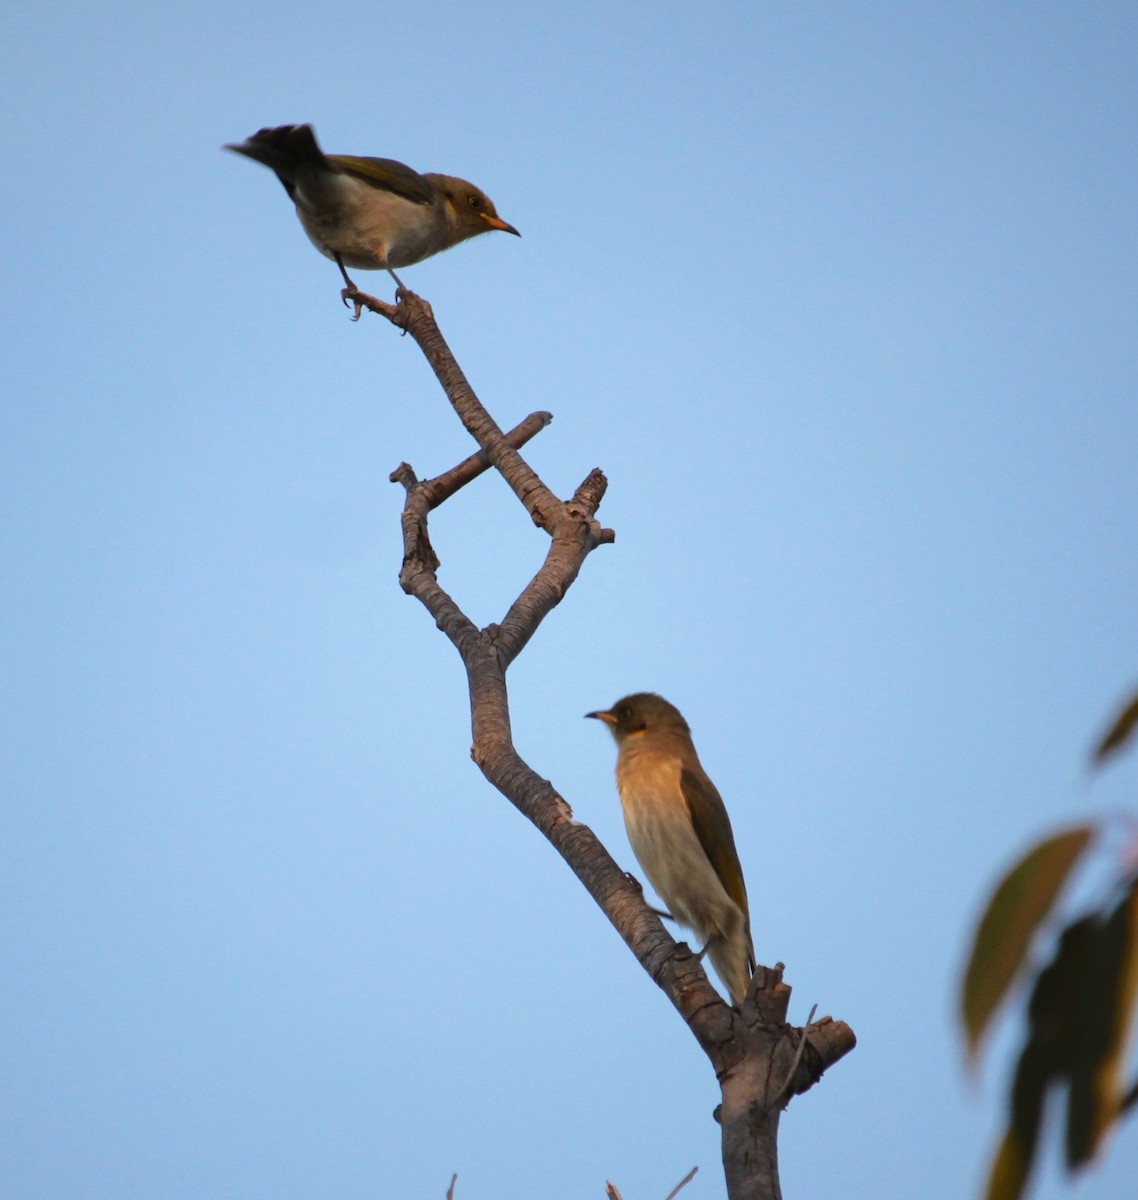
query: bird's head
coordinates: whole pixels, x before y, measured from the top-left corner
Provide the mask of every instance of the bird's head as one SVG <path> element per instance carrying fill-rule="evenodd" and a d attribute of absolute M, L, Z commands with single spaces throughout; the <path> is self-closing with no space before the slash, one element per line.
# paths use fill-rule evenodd
<path fill-rule="evenodd" d="M 495 206 L 489 197 L 473 184 L 459 178 L 434 174 L 424 176 L 442 200 L 448 227 L 448 244 L 453 244 L 492 230 L 499 230 L 521 237 L 518 230 L 498 216 Z"/>
<path fill-rule="evenodd" d="M 662 697 L 653 693 L 635 693 L 621 699 L 609 710 L 587 713 L 586 717 L 598 719 L 605 723 L 619 745 L 629 738 L 649 732 L 658 732 L 668 730 L 690 733 L 689 727 L 678 709 Z"/>

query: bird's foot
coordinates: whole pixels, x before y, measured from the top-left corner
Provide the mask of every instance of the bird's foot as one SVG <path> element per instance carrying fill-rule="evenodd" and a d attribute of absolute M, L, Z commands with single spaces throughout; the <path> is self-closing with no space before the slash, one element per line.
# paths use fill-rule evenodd
<path fill-rule="evenodd" d="M 364 306 L 363 302 L 360 298 L 362 295 L 353 283 L 349 283 L 349 285 L 341 289 L 341 300 L 345 307 L 351 307 L 355 310 L 351 319 L 355 322 L 359 320 Z"/>
<path fill-rule="evenodd" d="M 708 952 L 709 948 L 717 939 L 719 935 L 712 935 L 703 946 L 702 948 L 695 952 L 695 957 L 697 961 L 702 961 Z"/>
<path fill-rule="evenodd" d="M 345 284 L 342 295 L 346 307 L 348 303 L 346 293 L 354 292 L 357 290 L 355 285 L 348 275 L 341 256 L 338 252 L 333 252 L 332 256 L 340 271 Z"/>
<path fill-rule="evenodd" d="M 643 896 L 643 886 L 639 879 L 630 872 L 624 872 L 625 877 L 628 882 L 642 898 Z M 648 905 L 650 911 L 662 919 L 675 920 L 675 918 L 668 912 L 650 905 Z"/>

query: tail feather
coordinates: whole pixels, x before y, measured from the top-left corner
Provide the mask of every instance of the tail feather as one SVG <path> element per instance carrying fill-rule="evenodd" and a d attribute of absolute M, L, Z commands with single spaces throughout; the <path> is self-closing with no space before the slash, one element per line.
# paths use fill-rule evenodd
<path fill-rule="evenodd" d="M 749 937 L 743 930 L 737 930 L 731 935 L 714 938 L 708 945 L 708 954 L 716 971 L 727 987 L 732 1001 L 736 1005 L 741 1004 L 745 996 L 754 967 L 754 956 Z"/>
<path fill-rule="evenodd" d="M 304 164 L 329 165 L 310 125 L 305 124 L 263 128 L 241 143 L 227 144 L 225 148 L 250 158 L 272 169 L 292 197 L 298 167 Z"/>

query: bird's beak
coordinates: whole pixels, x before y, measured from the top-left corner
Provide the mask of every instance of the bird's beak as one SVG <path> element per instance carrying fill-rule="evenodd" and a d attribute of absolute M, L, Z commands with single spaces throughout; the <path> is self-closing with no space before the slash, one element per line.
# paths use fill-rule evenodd
<path fill-rule="evenodd" d="M 512 234 L 516 236 L 521 236 L 518 230 L 508 223 L 496 216 L 490 216 L 482 212 L 480 215 L 490 228 Z"/>
<path fill-rule="evenodd" d="M 596 711 L 585 714 L 586 718 L 590 718 L 599 719 L 611 727 L 616 725 L 617 721 L 615 714 L 609 711 Z"/>

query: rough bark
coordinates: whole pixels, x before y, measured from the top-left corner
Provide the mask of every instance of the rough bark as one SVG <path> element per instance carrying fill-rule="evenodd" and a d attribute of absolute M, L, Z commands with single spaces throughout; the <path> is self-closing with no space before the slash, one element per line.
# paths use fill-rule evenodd
<path fill-rule="evenodd" d="M 701 964 L 686 944 L 676 942 L 644 899 L 640 886 L 619 867 L 589 828 L 575 821 L 567 801 L 520 757 L 512 744 L 506 672 L 548 613 L 562 600 L 591 551 L 616 537 L 595 518 L 608 483 L 600 469 L 592 469 L 569 500 L 557 499 L 520 455 L 521 447 L 551 422 L 550 414 L 537 411 L 508 433 L 502 431 L 481 404 L 443 339 L 427 302 L 403 290 L 396 305 L 346 289 L 358 317 L 364 307 L 387 318 L 417 341 L 460 420 L 479 446 L 477 453 L 439 476 L 421 482 L 405 462 L 390 477 L 404 486 L 402 588 L 421 602 L 458 651 L 467 674 L 473 734 L 472 757 L 487 778 L 555 847 L 648 973 L 673 1004 L 712 1063 L 723 1097 L 716 1114 L 722 1129 L 723 1162 L 729 1200 L 778 1200 L 777 1135 L 779 1116 L 791 1097 L 812 1087 L 826 1068 L 853 1048 L 856 1039 L 847 1025 L 827 1018 L 798 1029 L 785 1023 L 791 989 L 782 981 L 782 965 L 758 969 L 742 1007 L 730 1008 L 709 983 Z M 478 628 L 437 580 L 438 561 L 428 535 L 428 513 L 490 467 L 497 471 L 550 541 L 544 563 L 498 623 Z"/>

